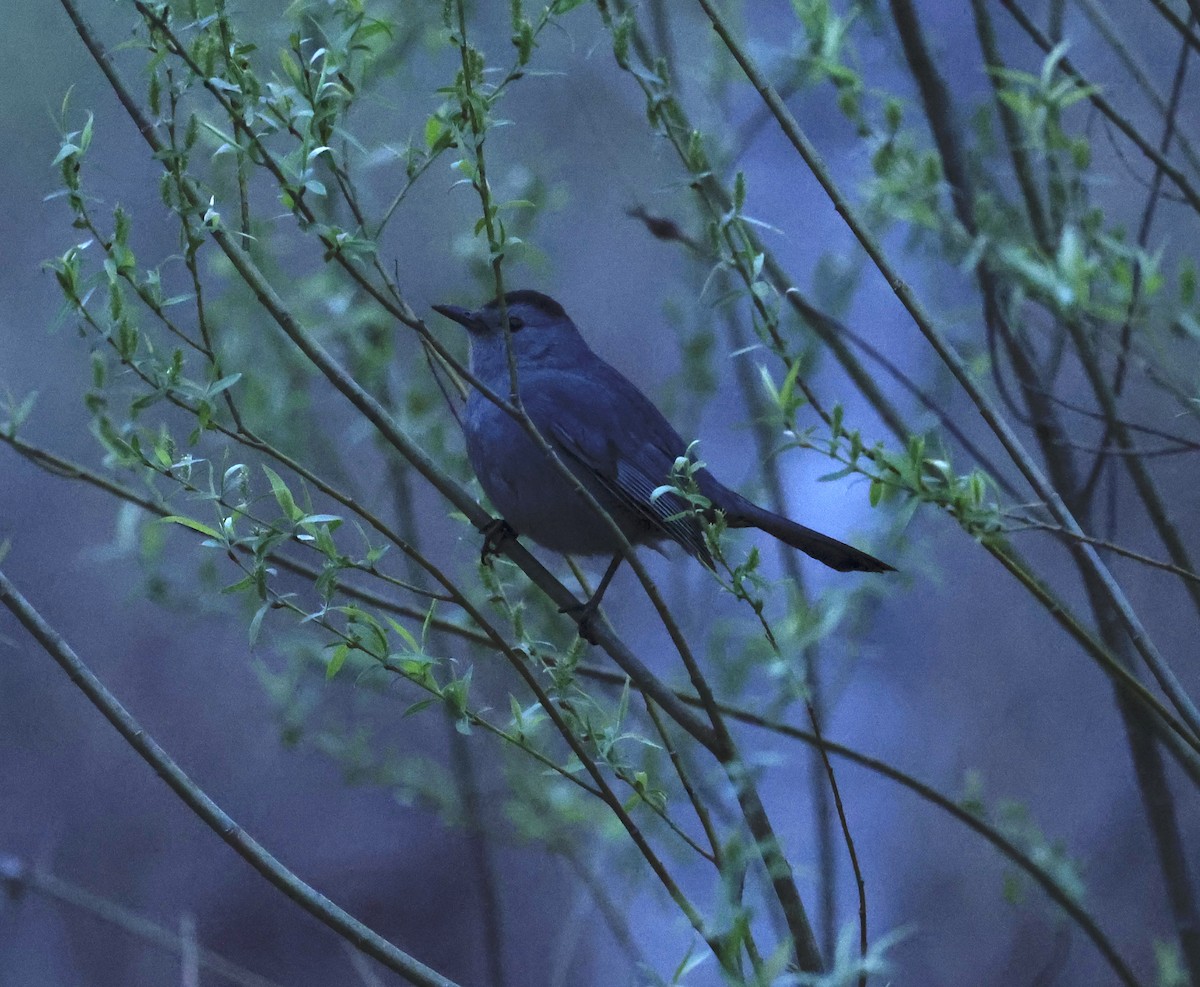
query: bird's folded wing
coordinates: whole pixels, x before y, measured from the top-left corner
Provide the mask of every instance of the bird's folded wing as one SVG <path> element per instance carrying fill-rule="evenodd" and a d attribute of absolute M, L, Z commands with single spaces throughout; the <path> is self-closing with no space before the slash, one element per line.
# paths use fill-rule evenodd
<path fill-rule="evenodd" d="M 644 518 L 708 567 L 713 565 L 700 525 L 688 511 L 688 504 L 676 494 L 665 492 L 654 498 L 652 492 L 668 481 L 673 460 L 662 450 L 643 443 L 620 454 L 608 442 L 604 447 L 589 450 L 561 423 L 553 423 L 549 429 L 550 435 L 568 457 L 586 469 L 602 486 L 627 507 Z M 656 479 L 650 472 L 657 472 L 658 465 L 662 467 L 660 476 Z M 630 443 L 637 441 L 629 435 Z"/>

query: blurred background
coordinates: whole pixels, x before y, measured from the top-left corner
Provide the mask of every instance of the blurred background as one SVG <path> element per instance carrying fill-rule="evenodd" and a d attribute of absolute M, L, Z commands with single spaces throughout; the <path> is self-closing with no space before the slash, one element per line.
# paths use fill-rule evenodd
<path fill-rule="evenodd" d="M 246 611 L 205 589 L 233 575 L 196 577 L 196 543 L 183 532 L 163 532 L 151 562 L 142 520 L 101 491 L 46 472 L 0 445 L 0 540 L 9 544 L 2 568 L 151 733 L 222 807 L 298 874 L 421 961 L 461 983 L 621 984 L 670 979 L 692 933 L 633 861 L 541 842 L 507 808 L 507 761 L 478 732 L 464 739 L 438 711 L 401 716 L 416 698 L 400 684 L 361 690 L 302 670 L 286 627 L 248 643 Z M 995 815 L 1035 831 L 1081 875 L 1085 901 L 1146 984 L 1156 982 L 1154 941 L 1173 939 L 1160 875 L 1110 684 L 1060 628 L 950 517 L 928 506 L 899 526 L 895 504 L 873 511 L 864 479 L 817 480 L 837 467 L 813 451 L 788 451 L 781 462 L 792 517 L 892 560 L 902 572 L 883 592 L 804 561 L 808 592 L 842 602 L 855 616 L 821 646 L 827 736 L 899 766 L 955 798 L 978 794 Z M 26 885 L 21 872 L 36 867 L 172 929 L 194 919 L 199 944 L 280 984 L 370 983 L 335 936 L 273 890 L 182 806 L 7 614 L 0 619 L 0 851 L 9 894 L 0 901 L 0 984 L 157 984 L 178 977 L 178 960 L 93 914 Z M 596 350 L 652 396 L 724 481 L 756 494 L 762 475 L 736 373 L 739 354 L 703 285 L 706 266 L 628 214 L 637 207 L 692 229 L 686 177 L 672 151 L 646 129 L 643 97 L 616 64 L 597 10 L 586 4 L 540 36 L 534 74 L 511 87 L 487 149 L 497 195 L 538 198 L 527 253 L 507 273 L 509 285 L 547 291 L 566 307 Z M 179 250 L 173 226 L 160 215 L 159 170 L 57 3 L 9 8 L 2 72 L 5 210 L 0 223 L 0 390 L 38 398 L 21 437 L 95 469 L 104 459 L 81 395 L 91 386 L 90 352 L 43 261 L 86 239 L 55 192 L 64 96 L 69 130 L 96 116 L 85 181 L 100 217 L 120 202 L 133 216 L 146 257 Z M 1114 981 L 1093 946 L 991 848 L 952 819 L 877 775 L 840 763 L 841 792 L 866 881 L 873 937 L 904 929 L 887 983 L 1087 985 Z M 932 392 L 991 457 L 1003 459 L 966 401 L 949 387 L 912 323 L 746 85 L 720 87 L 688 64 L 715 58 L 714 38 L 698 11 L 680 9 L 670 20 L 682 94 L 702 130 L 730 135 L 749 187 L 745 210 L 796 283 Z M 380 256 L 418 315 L 460 353 L 457 329 L 429 313 L 430 303 L 479 304 L 488 297 L 472 230 L 479 203 L 444 158 L 430 166 L 387 230 Z M 437 9 L 413 15 L 400 5 L 373 13 L 414 20 L 413 42 L 354 121 L 380 147 L 418 141 L 459 56 L 445 45 Z M 809 757 L 797 747 L 744 727 L 740 743 L 764 768 L 762 787 L 806 896 L 817 897 Z M 973 357 L 983 352 L 975 286 L 897 223 L 883 239 L 911 286 Z M 724 634 L 745 616 L 703 571 L 680 555 L 646 556 L 718 684 Z M 1112 565 L 1160 648 L 1194 692 L 1196 615 L 1170 576 L 1116 558 Z M 300 384 L 361 501 L 390 510 L 393 477 L 372 436 L 320 380 Z M 915 4 L 965 126 L 990 97 L 968 5 Z M 872 155 L 827 90 L 799 90 L 788 102 L 846 190 L 870 180 Z M 1112 225 L 1136 225 L 1148 170 L 1092 122 L 1092 173 Z M 1138 122 L 1153 119 L 1081 7 L 1066 7 L 1071 55 Z M 680 685 L 643 592 L 626 569 L 606 603 L 635 652 Z M 917 99 L 891 23 L 884 11 L 856 36 L 856 60 L 873 87 Z M 1112 5 L 1111 15 L 1166 92 L 1175 63 L 1173 31 L 1138 4 Z M 787 4 L 740 4 L 739 28 L 771 71 L 801 28 Z M 417 490 L 417 518 L 444 558 L 468 571 L 480 543 L 433 495 Z M 1154 471 L 1193 550 L 1200 500 L 1193 455 L 1155 460 Z M 886 435 L 834 362 L 814 355 L 810 382 L 873 442 Z M 511 57 L 504 5 L 474 4 L 472 39 L 501 65 Z M 80 4 L 100 39 L 116 50 L 139 22 L 129 3 Z M 238 12 L 246 31 L 276 46 L 301 23 L 283 3 Z M 332 332 L 346 301 L 313 278 L 300 304 L 315 332 Z M 421 358 L 411 333 L 384 325 L 395 370 L 374 384 L 398 389 Z M 1194 214 L 1164 202 L 1154 238 L 1185 254 L 1194 237 Z M 1012 64 L 1036 75 L 1043 57 L 996 6 L 999 39 Z M 298 239 L 275 256 L 277 284 L 321 271 L 321 259 Z M 423 420 L 430 449 L 462 454 L 453 419 L 445 408 Z M 1044 534 L 1018 542 L 1035 565 L 1066 568 L 1066 552 Z M 839 867 L 835 937 L 856 920 L 852 877 L 843 860 Z M 401 155 L 381 155 L 365 186 L 388 191 L 404 181 Z M 1195 792 L 1179 784 L 1178 820 L 1193 849 L 1200 835 Z M 504 674 L 479 662 L 480 694 L 507 708 Z M 143 53 L 131 46 L 115 59 L 136 92 L 144 86 Z M 486 842 L 452 808 L 466 797 L 487 822 Z M 1122 523 L 1120 540 L 1160 556 L 1150 532 Z M 1169 426 L 1177 412 L 1151 393 L 1138 410 Z M 1065 367 L 1059 394 L 1085 393 L 1081 372 Z M 454 799 L 436 791 L 439 770 L 466 782 Z M 915 403 L 881 372 L 877 383 L 905 410 Z M 1196 129 L 1191 91 L 1179 110 L 1180 131 Z M 727 676 L 748 706 L 755 676 Z M 780 575 L 779 554 L 760 538 L 768 575 Z M 257 322 L 242 346 L 272 353 Z M 711 961 L 685 982 L 719 983 Z M 1083 421 L 1077 439 L 1094 444 L 1099 428 Z M 295 224 L 280 208 L 281 244 Z M 1118 484 L 1116 515 L 1132 495 Z M 220 312 L 236 320 L 236 295 Z"/>

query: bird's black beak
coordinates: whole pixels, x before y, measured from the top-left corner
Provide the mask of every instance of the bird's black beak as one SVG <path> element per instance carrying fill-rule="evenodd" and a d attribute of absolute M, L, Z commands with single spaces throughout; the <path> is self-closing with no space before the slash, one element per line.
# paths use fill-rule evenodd
<path fill-rule="evenodd" d="M 483 328 L 483 322 L 470 310 L 459 306 L 447 305 L 432 305 L 432 309 L 440 314 L 461 325 L 470 332 L 478 331 Z"/>

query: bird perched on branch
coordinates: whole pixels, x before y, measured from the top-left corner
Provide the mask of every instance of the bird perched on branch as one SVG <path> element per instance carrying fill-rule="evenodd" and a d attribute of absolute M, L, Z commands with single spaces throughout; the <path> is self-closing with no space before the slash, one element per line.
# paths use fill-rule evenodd
<path fill-rule="evenodd" d="M 657 545 L 672 539 L 707 567 L 714 567 L 702 528 L 688 501 L 669 489 L 677 461 L 687 453 L 687 444 L 637 387 L 591 350 L 561 304 L 539 292 L 519 289 L 504 296 L 519 395 L 526 415 L 572 476 L 593 496 L 632 545 Z M 544 546 L 561 553 L 613 556 L 609 566 L 584 614 L 592 614 L 623 558 L 621 544 L 610 526 L 513 416 L 473 389 L 462 420 L 468 457 L 483 489 L 509 526 Z M 728 527 L 755 527 L 838 571 L 889 572 L 893 567 L 858 549 L 760 507 L 720 483 L 706 468 L 691 473 L 698 492 L 712 504 L 704 513 L 721 512 Z M 466 328 L 470 336 L 470 370 L 481 383 L 502 399 L 510 395 L 510 366 L 500 303 L 496 299 L 476 310 L 436 304 L 434 310 Z"/>

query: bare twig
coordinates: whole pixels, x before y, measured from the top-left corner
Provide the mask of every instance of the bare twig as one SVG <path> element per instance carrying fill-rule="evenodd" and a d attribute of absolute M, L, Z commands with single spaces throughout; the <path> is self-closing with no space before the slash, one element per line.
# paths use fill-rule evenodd
<path fill-rule="evenodd" d="M 1101 93 L 1099 88 L 1091 85 L 1085 76 L 1075 68 L 1068 58 L 1062 57 L 1058 63 L 1059 68 L 1079 85 L 1087 89 L 1090 102 L 1153 163 L 1169 178 L 1193 209 L 1200 213 L 1200 194 L 1184 173 L 1165 158 L 1140 132 L 1128 119 L 1118 112 L 1115 108 Z M 1054 48 L 1054 44 L 1032 21 L 1014 0 L 998 0 L 1012 17 L 1039 47 L 1048 55 Z"/>
<path fill-rule="evenodd" d="M 1013 514 L 1014 519 L 1027 529 L 1051 532 L 1070 539 L 1085 542 L 1151 567 L 1157 568 L 1189 581 L 1200 582 L 1200 575 L 1194 572 L 1175 565 L 1157 560 L 1108 540 L 1068 534 L 1061 526 L 1043 522 L 1017 514 Z"/>
<path fill-rule="evenodd" d="M 731 719 L 800 741 L 858 765 L 911 791 L 923 800 L 943 811 L 984 839 L 1030 876 L 1091 940 L 1123 984 L 1129 987 L 1140 987 L 1140 983 L 1111 941 L 1073 895 L 1062 888 L 1052 874 L 993 826 L 930 786 L 884 761 L 828 739 L 743 709 L 723 705 L 722 710 Z M 606 669 L 586 665 L 578 668 L 581 675 L 619 687 L 624 681 L 622 677 Z M 685 693 L 678 693 L 683 702 L 699 706 L 699 699 Z"/>
<path fill-rule="evenodd" d="M 914 321 L 924 337 L 952 373 L 1029 484 L 1046 503 L 1055 517 L 1069 532 L 1083 534 L 1076 520 L 1015 432 L 974 379 L 960 355 L 886 257 L 875 235 L 858 219 L 856 211 L 841 192 L 816 149 L 741 44 L 735 38 L 711 0 L 698 0 L 723 42 L 766 103 L 770 106 L 781 128 Z M 1200 736 L 1200 712 L 1153 642 L 1121 588 L 1091 545 L 1081 549 L 1084 568 L 1095 575 L 1141 656 L 1195 738 Z M 1000 0 L 1008 7 L 1012 0 Z"/>
<path fill-rule="evenodd" d="M 339 935 L 418 987 L 456 987 L 455 983 L 401 951 L 292 873 L 246 832 L 200 789 L 127 711 L 63 639 L 28 602 L 13 583 L 0 570 L 0 604 L 7 608 L 140 756 L 145 760 L 190 809 L 200 817 L 215 833 L 275 887 Z"/>
<path fill-rule="evenodd" d="M 186 946 L 180 934 L 154 922 L 139 914 L 61 877 L 25 863 L 18 858 L 0 855 L 0 884 L 12 897 L 29 892 L 43 895 L 50 899 L 84 911 L 126 933 L 176 955 L 182 955 Z M 199 968 L 240 987 L 280 987 L 277 982 L 261 976 L 196 943 L 193 938 L 191 945 L 196 946 L 194 961 Z M 355 955 L 361 955 L 347 942 L 346 947 Z"/>

